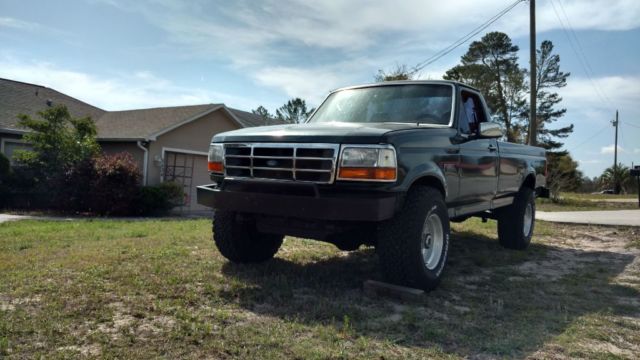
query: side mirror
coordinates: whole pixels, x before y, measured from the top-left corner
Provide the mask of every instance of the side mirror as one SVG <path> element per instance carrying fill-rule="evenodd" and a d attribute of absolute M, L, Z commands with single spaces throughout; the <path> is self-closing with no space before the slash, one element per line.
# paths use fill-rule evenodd
<path fill-rule="evenodd" d="M 479 136 L 486 138 L 499 138 L 504 135 L 502 127 L 500 124 L 493 122 L 483 122 L 479 124 Z"/>

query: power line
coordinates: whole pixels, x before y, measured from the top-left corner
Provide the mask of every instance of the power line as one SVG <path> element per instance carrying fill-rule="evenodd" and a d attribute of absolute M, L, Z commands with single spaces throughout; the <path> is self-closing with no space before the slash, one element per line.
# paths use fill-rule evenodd
<path fill-rule="evenodd" d="M 640 128 L 640 125 L 639 125 L 625 121 L 621 121 L 626 125 L 631 126 L 631 127 Z"/>
<path fill-rule="evenodd" d="M 556 8 L 555 1 L 551 0 L 550 2 L 553 10 L 570 45 L 570 46 L 589 81 L 598 96 L 603 102 L 613 106 L 611 101 L 595 82 L 592 75 L 593 72 L 579 40 L 575 32 L 565 11 L 561 0 L 559 0 L 559 6 L 565 17 L 567 23 L 567 27 L 565 24 Z"/>
<path fill-rule="evenodd" d="M 588 59 L 590 59 L 586 55 L 583 47 L 580 40 L 577 35 L 574 29 L 566 12 L 563 4 L 563 0 L 558 0 L 561 10 L 569 26 L 570 33 L 572 34 L 579 51 L 586 66 L 590 76 L 590 80 L 594 83 L 607 102 L 611 105 L 614 105 L 608 96 L 607 96 L 606 92 L 602 90 L 597 81 L 593 80 L 594 74 L 593 68 L 592 68 Z"/>
<path fill-rule="evenodd" d="M 610 124 L 606 124 L 605 126 L 600 129 L 594 134 L 576 146 L 571 149 L 571 150 L 575 150 L 579 148 L 594 138 L 602 133 L 605 129 L 609 128 Z"/>
<path fill-rule="evenodd" d="M 620 131 L 619 136 L 620 134 L 620 147 L 623 148 L 624 148 L 624 131 Z M 619 120 L 618 120 L 621 124 L 623 122 Z"/>
<path fill-rule="evenodd" d="M 517 0 L 479 26 L 474 29 L 448 46 L 437 52 L 427 59 L 419 63 L 414 67 L 414 71 L 418 72 L 451 52 L 458 47 L 465 43 L 499 19 L 515 7 L 520 3 L 526 0 Z"/>

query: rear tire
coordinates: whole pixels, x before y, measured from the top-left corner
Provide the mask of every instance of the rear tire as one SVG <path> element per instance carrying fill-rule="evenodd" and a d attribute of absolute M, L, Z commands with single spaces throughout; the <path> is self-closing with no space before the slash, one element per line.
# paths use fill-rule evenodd
<path fill-rule="evenodd" d="M 513 204 L 498 211 L 498 231 L 499 241 L 502 246 L 506 248 L 520 250 L 526 249 L 529 245 L 534 231 L 535 219 L 535 197 L 533 189 L 524 186 L 515 197 Z"/>
<path fill-rule="evenodd" d="M 419 186 L 408 191 L 403 209 L 392 219 L 385 222 L 380 226 L 377 248 L 383 275 L 387 281 L 397 284 L 427 290 L 432 290 L 439 284 L 446 262 L 448 254 L 450 229 L 447 209 L 441 193 L 435 188 Z"/>
<path fill-rule="evenodd" d="M 257 231 L 254 225 L 241 223 L 237 221 L 235 212 L 216 210 L 213 217 L 213 239 L 218 249 L 223 256 L 232 262 L 243 263 L 254 263 L 263 262 L 272 258 L 278 251 L 283 241 L 283 235 L 279 235 L 263 233 Z"/>

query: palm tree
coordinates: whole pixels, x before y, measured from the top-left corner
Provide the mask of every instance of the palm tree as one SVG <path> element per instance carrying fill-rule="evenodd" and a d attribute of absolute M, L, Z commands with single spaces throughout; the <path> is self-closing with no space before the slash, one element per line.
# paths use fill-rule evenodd
<path fill-rule="evenodd" d="M 618 194 L 622 191 L 627 192 L 631 189 L 632 183 L 632 179 L 630 175 L 629 168 L 625 166 L 621 163 L 616 166 L 607 168 L 603 173 L 600 178 L 600 183 L 604 186 L 609 189 L 614 189 L 615 194 Z"/>

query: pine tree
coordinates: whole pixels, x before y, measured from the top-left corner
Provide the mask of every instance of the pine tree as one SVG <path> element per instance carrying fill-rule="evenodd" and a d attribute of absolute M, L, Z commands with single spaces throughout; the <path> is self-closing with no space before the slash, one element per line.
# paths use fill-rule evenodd
<path fill-rule="evenodd" d="M 264 107 L 262 106 L 258 106 L 257 108 L 252 110 L 252 113 L 258 115 L 262 117 L 265 125 L 268 124 L 274 118 L 272 114 L 270 114 L 268 110 Z"/>
<path fill-rule="evenodd" d="M 276 117 L 281 120 L 288 123 L 302 123 L 306 121 L 311 114 L 315 109 L 313 108 L 307 111 L 306 101 L 300 98 L 295 98 L 288 101 L 287 103 L 276 110 Z"/>
<path fill-rule="evenodd" d="M 411 80 L 414 78 L 418 71 L 416 68 L 409 68 L 405 65 L 396 64 L 395 68 L 388 70 L 379 69 L 377 74 L 375 75 L 374 80 L 377 82 L 391 81 L 406 80 Z"/>
<path fill-rule="evenodd" d="M 563 100 L 553 89 L 565 87 L 570 73 L 565 73 L 560 70 L 560 55 L 552 53 L 553 49 L 553 45 L 551 41 L 545 40 L 537 51 L 537 75 L 536 80 L 537 118 L 537 133 L 538 135 L 537 144 L 548 150 L 556 150 L 562 147 L 563 143 L 555 139 L 563 139 L 569 136 L 573 131 L 573 124 L 564 127 L 552 129 L 549 126 L 563 116 L 566 112 L 566 108 L 557 108 L 557 105 Z M 526 111 L 523 115 L 528 121 L 529 115 Z"/>

